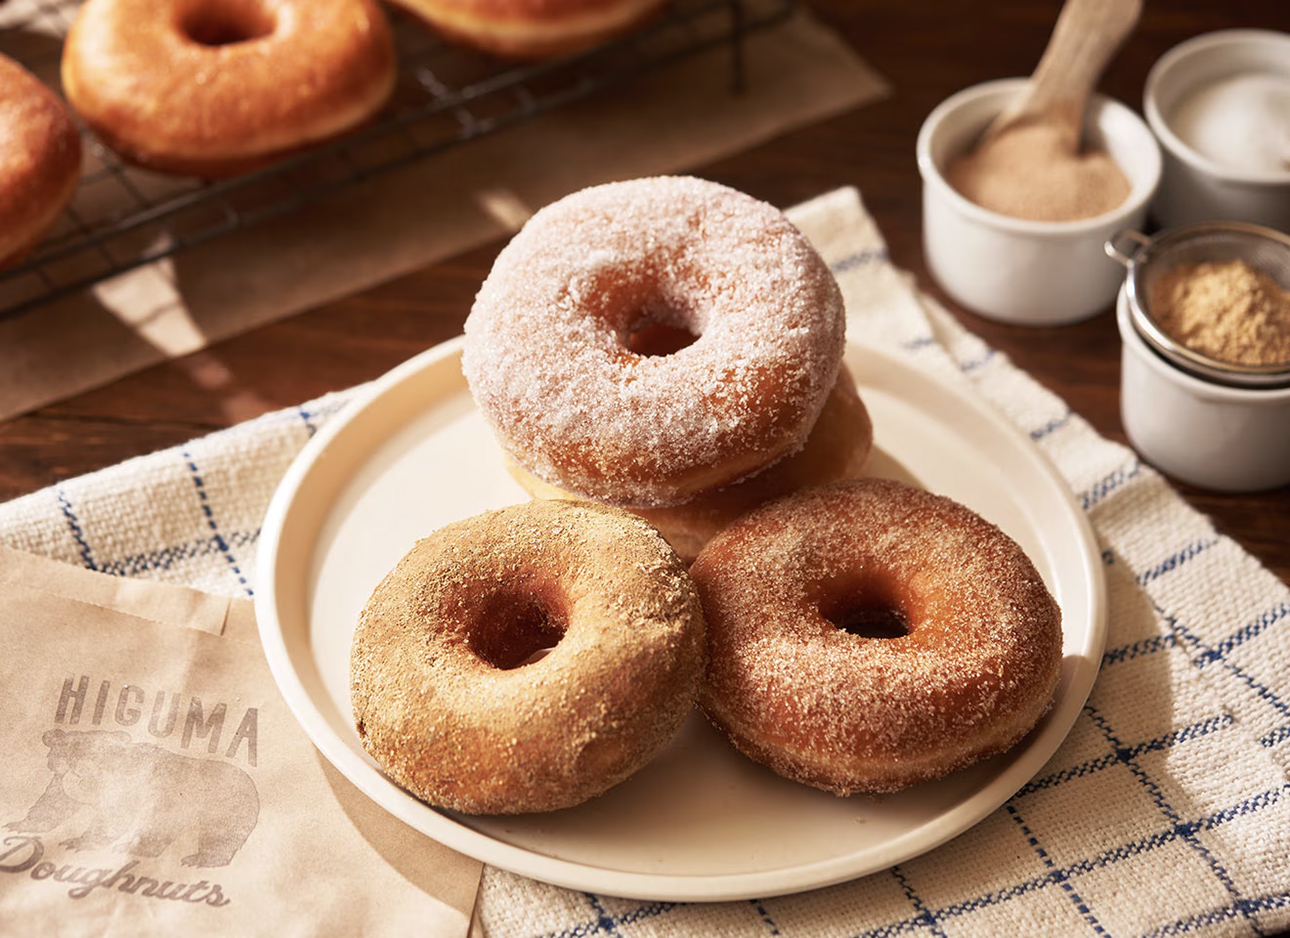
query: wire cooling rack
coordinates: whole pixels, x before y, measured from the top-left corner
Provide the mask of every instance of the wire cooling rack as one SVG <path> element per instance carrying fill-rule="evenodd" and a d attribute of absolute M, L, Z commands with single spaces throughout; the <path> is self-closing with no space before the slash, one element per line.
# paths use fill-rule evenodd
<path fill-rule="evenodd" d="M 583 55 L 535 64 L 506 63 L 445 42 L 422 23 L 389 7 L 400 63 L 399 82 L 391 101 L 375 122 L 359 132 L 260 171 L 216 182 L 159 174 L 124 163 L 86 132 L 82 176 L 76 195 L 49 235 L 21 264 L 0 272 L 0 320 L 244 227 L 291 212 L 363 180 L 428 157 L 592 95 L 679 60 L 722 45 L 730 47 L 731 93 L 743 90 L 743 38 L 750 33 L 773 26 L 790 16 L 795 0 L 672 0 L 665 14 L 627 36 Z M 57 89 L 62 39 L 76 13 L 80 0 L 10 0 L 0 3 L 0 49 Z"/>

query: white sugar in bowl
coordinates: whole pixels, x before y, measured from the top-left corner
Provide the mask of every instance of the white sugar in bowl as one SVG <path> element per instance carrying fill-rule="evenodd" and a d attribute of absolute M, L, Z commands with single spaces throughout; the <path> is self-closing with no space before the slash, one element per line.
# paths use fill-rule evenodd
<path fill-rule="evenodd" d="M 1150 212 L 1163 228 L 1216 220 L 1244 221 L 1290 231 L 1290 35 L 1269 30 L 1233 29 L 1203 34 L 1172 48 L 1151 67 L 1144 90 L 1144 115 L 1163 149 L 1164 161 L 1160 186 Z"/>

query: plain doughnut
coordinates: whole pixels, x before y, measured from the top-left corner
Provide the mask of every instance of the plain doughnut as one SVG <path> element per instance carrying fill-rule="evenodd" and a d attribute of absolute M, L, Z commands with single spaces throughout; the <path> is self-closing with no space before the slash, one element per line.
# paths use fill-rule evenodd
<path fill-rule="evenodd" d="M 802 447 L 830 392 L 841 364 L 845 324 L 841 295 L 829 269 L 800 232 L 776 208 L 725 186 L 690 177 L 659 177 L 595 186 L 566 197 L 538 211 L 500 253 L 478 294 L 465 326 L 462 366 L 475 400 L 504 450 L 537 479 L 582 497 L 629 507 L 669 506 L 751 475 Z M 697 338 L 670 354 L 639 354 L 628 347 L 633 334 L 661 325 Z"/>
<path fill-rule="evenodd" d="M 0 55 L 0 267 L 16 264 L 46 233 L 74 195 L 79 179 L 82 152 L 79 133 L 65 105 L 45 84 L 12 59 Z"/>
<path fill-rule="evenodd" d="M 699 494 L 680 505 L 657 508 L 630 509 L 655 526 L 686 563 L 692 563 L 707 542 L 752 508 L 801 488 L 860 476 L 872 446 L 874 428 L 848 368 L 844 365 L 830 394 L 802 449 L 759 473 L 727 487 Z M 574 496 L 540 481 L 508 458 L 507 470 L 531 496 L 542 498 L 570 498 Z"/>
<path fill-rule="evenodd" d="M 476 814 L 507 814 L 570 807 L 598 795 L 639 769 L 670 741 L 692 708 L 704 663 L 704 622 L 696 591 L 675 553 L 645 521 L 613 507 L 566 501 L 531 501 L 450 524 L 418 542 L 375 590 L 363 610 L 351 650 L 351 687 L 354 718 L 364 747 L 396 782 L 430 804 Z"/>
<path fill-rule="evenodd" d="M 699 699 L 704 710 L 742 752 L 784 776 L 843 796 L 856 791 L 888 792 L 943 775 L 1016 744 L 1050 707 L 1062 660 L 1061 612 L 1029 558 L 1010 537 L 958 502 L 898 482 L 866 478 L 806 490 L 754 510 L 710 542 L 691 567 L 708 622 L 709 666 Z"/>
<path fill-rule="evenodd" d="M 69 102 L 101 140 L 125 159 L 157 171 L 211 178 L 252 170 L 347 132 L 377 113 L 392 92 L 396 75 L 395 53 L 388 22 L 375 0 L 85 0 L 68 33 L 62 58 L 62 79 Z"/>
<path fill-rule="evenodd" d="M 415 14 L 449 39 L 506 58 L 525 60 L 569 55 L 591 48 L 635 27 L 664 5 L 667 0 L 394 0 L 397 4 Z"/>

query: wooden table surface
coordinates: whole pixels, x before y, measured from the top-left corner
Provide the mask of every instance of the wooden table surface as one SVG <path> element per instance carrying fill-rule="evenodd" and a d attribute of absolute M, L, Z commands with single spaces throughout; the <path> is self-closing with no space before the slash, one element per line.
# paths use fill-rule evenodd
<path fill-rule="evenodd" d="M 500 241 L 349 298 L 318 308 L 0 424 L 0 500 L 9 499 L 73 476 L 190 439 L 256 415 L 373 378 L 423 349 L 457 334 Z M 888 241 L 893 261 L 914 273 L 923 287 L 946 300 L 928 276 L 921 251 L 920 182 L 913 154 L 919 123 L 938 102 L 963 87 L 994 78 L 1028 74 L 1040 57 L 1059 9 L 1057 0 L 926 0 L 918 3 L 866 0 L 806 0 L 820 18 L 837 29 L 894 87 L 890 98 L 803 129 L 716 163 L 686 168 L 784 207 L 845 184 L 858 186 Z M 1059 395 L 1108 438 L 1125 441 L 1118 410 L 1119 341 L 1110 311 L 1081 324 L 1052 328 L 1007 327 L 956 310 L 966 325 Z M 1143 85 L 1150 65 L 1172 46 L 1196 34 L 1221 28 L 1258 27 L 1290 31 L 1290 3 L 1278 0 L 1147 0 L 1142 22 L 1107 72 L 1099 89 L 1140 110 Z M 1214 494 L 1179 485 L 1185 498 L 1284 579 L 1290 581 L 1290 487 L 1254 495 Z"/>

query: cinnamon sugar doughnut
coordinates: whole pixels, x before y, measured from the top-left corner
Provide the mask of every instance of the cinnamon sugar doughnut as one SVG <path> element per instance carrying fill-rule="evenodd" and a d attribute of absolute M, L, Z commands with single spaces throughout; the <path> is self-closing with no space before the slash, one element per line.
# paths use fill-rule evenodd
<path fill-rule="evenodd" d="M 82 154 L 79 133 L 63 102 L 45 84 L 12 59 L 0 55 L 0 267 L 15 264 L 41 239 L 73 197 L 79 178 Z"/>
<path fill-rule="evenodd" d="M 564 501 L 532 501 L 451 524 L 417 543 L 375 590 L 362 613 L 352 646 L 351 679 L 354 716 L 364 747 L 396 782 L 431 804 L 469 813 L 506 814 L 570 807 L 598 795 L 642 767 L 671 739 L 691 709 L 704 663 L 704 623 L 696 592 L 677 556 L 645 521 L 613 507 Z M 553 644 L 537 661 L 533 653 Z"/>
<path fill-rule="evenodd" d="M 698 494 L 690 500 L 674 507 L 631 509 L 657 528 L 687 564 L 692 562 L 709 540 L 753 507 L 806 487 L 859 476 L 867 459 L 873 440 L 872 423 L 849 371 L 844 364 L 824 406 L 802 449 L 759 473 L 724 488 Z M 539 498 L 573 498 L 570 494 L 540 481 L 508 458 L 507 469 L 529 494 Z"/>
<path fill-rule="evenodd" d="M 377 113 L 394 88 L 396 61 L 387 19 L 375 0 L 86 0 L 69 30 L 63 51 L 62 80 L 70 103 L 103 142 L 128 160 L 158 171 L 213 178 L 252 170 L 348 131 Z"/>
<path fill-rule="evenodd" d="M 538 211 L 499 255 L 466 320 L 462 366 L 476 401 L 506 451 L 526 470 L 546 483 L 587 498 L 635 508 L 676 505 L 701 492 L 739 481 L 802 447 L 836 379 L 844 345 L 844 315 L 841 295 L 829 269 L 799 231 L 772 206 L 717 183 L 686 177 L 659 177 L 593 186 Z M 660 324 L 696 337 L 691 344 L 665 355 L 641 355 L 628 347 L 632 333 Z"/>
<path fill-rule="evenodd" d="M 505 58 L 522 59 L 539 59 L 571 54 L 591 48 L 635 27 L 665 5 L 666 0 L 394 0 L 400 5 L 427 22 L 448 38 Z"/>
<path fill-rule="evenodd" d="M 700 705 L 741 751 L 784 776 L 844 796 L 856 791 L 888 792 L 934 778 L 1011 747 L 1030 730 L 1051 704 L 1062 660 L 1060 612 L 1032 563 L 1014 540 L 970 510 L 949 499 L 896 482 L 868 478 L 808 489 L 754 510 L 710 542 L 691 567 L 708 622 L 709 662 Z"/>

